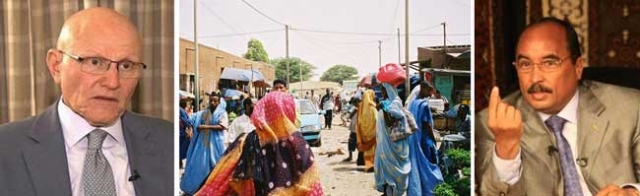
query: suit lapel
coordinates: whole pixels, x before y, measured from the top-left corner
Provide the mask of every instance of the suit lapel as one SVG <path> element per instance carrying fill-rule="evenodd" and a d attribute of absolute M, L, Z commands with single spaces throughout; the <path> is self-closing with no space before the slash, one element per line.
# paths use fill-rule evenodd
<path fill-rule="evenodd" d="M 550 146 L 554 146 L 556 140 L 548 133 L 546 126 L 542 122 L 537 112 L 521 99 L 517 101 L 523 117 L 524 129 L 522 144 L 523 152 L 529 152 L 531 153 L 524 156 L 528 155 L 532 157 L 523 157 L 525 159 L 532 159 L 542 163 L 546 166 L 547 171 L 553 173 L 554 171 L 558 171 L 557 161 L 549 153 Z M 539 171 L 537 168 L 535 171 Z"/>
<path fill-rule="evenodd" d="M 578 112 L 578 154 L 577 159 L 584 159 L 584 166 L 580 165 L 585 179 L 589 179 L 590 172 L 589 161 L 596 161 L 594 160 L 588 160 L 589 158 L 594 159 L 601 148 L 605 134 L 606 134 L 609 122 L 606 118 L 599 117 L 605 109 L 604 105 L 598 100 L 590 89 L 586 86 L 581 86 L 579 90 L 580 94 Z"/>
<path fill-rule="evenodd" d="M 23 158 L 27 166 L 31 180 L 38 195 L 71 195 L 71 187 L 63 133 L 59 119 L 57 109 L 57 104 L 54 104 L 46 110 L 43 114 L 38 117 L 30 131 L 29 137 L 34 140 L 34 144 L 28 147 L 23 150 Z"/>
<path fill-rule="evenodd" d="M 140 179 L 133 181 L 135 191 L 137 195 L 145 195 L 142 187 L 149 187 L 143 182 L 146 182 L 145 177 L 151 177 L 147 171 L 155 171 L 152 167 L 158 163 L 153 162 L 158 159 L 156 153 L 154 150 L 156 143 L 150 135 L 150 130 L 140 122 L 136 122 L 135 116 L 127 111 L 122 118 L 122 122 L 124 135 L 128 153 L 128 157 L 131 171 L 131 174 L 137 173 L 140 177 Z"/>

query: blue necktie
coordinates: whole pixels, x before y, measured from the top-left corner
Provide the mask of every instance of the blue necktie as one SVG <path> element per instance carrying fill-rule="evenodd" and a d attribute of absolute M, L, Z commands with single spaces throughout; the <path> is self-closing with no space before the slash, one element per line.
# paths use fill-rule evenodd
<path fill-rule="evenodd" d="M 564 196 L 581 196 L 583 195 L 576 166 L 575 165 L 574 160 L 570 146 L 566 139 L 562 134 L 563 127 L 566 120 L 560 117 L 554 115 L 545 120 L 546 126 L 552 131 L 556 140 L 556 145 L 560 155 L 560 160 L 563 177 L 564 187 Z"/>

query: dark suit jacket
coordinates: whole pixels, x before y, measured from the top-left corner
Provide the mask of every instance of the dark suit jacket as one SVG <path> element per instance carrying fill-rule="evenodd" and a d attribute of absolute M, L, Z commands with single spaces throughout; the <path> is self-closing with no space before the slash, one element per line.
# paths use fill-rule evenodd
<path fill-rule="evenodd" d="M 579 99 L 577 115 L 578 119 L 578 154 L 573 156 L 578 160 L 579 169 L 582 173 L 590 191 L 593 195 L 609 184 L 638 183 L 640 175 L 640 91 L 597 82 L 586 81 L 578 87 Z M 552 150 L 555 146 L 555 139 L 546 127 L 534 109 L 529 106 L 518 91 L 502 100 L 521 110 L 524 127 L 521 143 L 522 172 L 519 181 L 513 185 L 509 185 L 499 180 L 496 169 L 492 160 L 494 145 L 494 137 L 487 125 L 487 110 L 482 111 L 477 115 L 476 128 L 476 177 L 481 195 L 563 195 L 562 178 L 558 154 Z"/>
<path fill-rule="evenodd" d="M 18 195 L 29 196 L 39 195 L 56 196 L 68 196 L 72 195 L 63 135 L 56 104 L 53 104 L 43 114 L 0 126 L 0 196 Z M 173 195 L 173 168 L 174 162 L 173 143 L 173 124 L 164 120 L 144 116 L 126 111 L 122 118 L 123 133 L 125 138 L 129 161 L 132 170 L 139 174 L 139 178 L 133 181 L 136 195 L 148 196 L 163 195 Z"/>

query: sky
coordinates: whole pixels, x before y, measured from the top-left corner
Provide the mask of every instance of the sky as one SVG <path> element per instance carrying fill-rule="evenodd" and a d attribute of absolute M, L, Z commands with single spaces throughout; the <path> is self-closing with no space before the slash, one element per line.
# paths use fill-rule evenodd
<path fill-rule="evenodd" d="M 405 1 L 397 0 L 235 0 L 197 0 L 198 40 L 200 44 L 215 48 L 239 56 L 247 52 L 247 42 L 252 38 L 261 40 L 270 59 L 286 56 L 286 47 L 285 24 L 290 26 L 289 35 L 289 57 L 298 57 L 315 66 L 312 80 L 319 80 L 323 72 L 337 63 L 356 67 L 360 77 L 372 72 L 376 72 L 379 66 L 379 40 L 381 40 L 382 65 L 399 61 L 397 32 L 399 27 L 401 34 L 401 61 L 405 61 L 404 47 L 405 17 Z M 471 12 L 471 0 L 410 0 L 409 5 L 409 61 L 417 60 L 417 47 L 432 46 L 440 46 L 444 43 L 442 22 L 446 22 L 447 45 L 472 44 Z M 180 0 L 179 37 L 192 41 L 194 37 L 194 0 Z"/>

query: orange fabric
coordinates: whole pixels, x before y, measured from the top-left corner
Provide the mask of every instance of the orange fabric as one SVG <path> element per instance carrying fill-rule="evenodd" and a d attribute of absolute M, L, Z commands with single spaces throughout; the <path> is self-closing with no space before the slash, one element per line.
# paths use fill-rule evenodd
<path fill-rule="evenodd" d="M 322 187 L 320 183 L 320 180 L 318 168 L 314 162 L 314 165 L 310 167 L 307 171 L 302 174 L 298 182 L 292 186 L 285 188 L 281 188 L 275 189 L 268 195 L 275 196 L 303 196 L 301 195 L 310 196 L 322 196 L 323 194 Z"/>
<path fill-rule="evenodd" d="M 364 163 L 365 161 L 364 169 L 365 171 L 369 170 L 369 169 L 374 167 L 375 148 L 376 146 L 374 145 L 373 147 L 368 150 L 364 151 L 363 153 Z"/>
<path fill-rule="evenodd" d="M 295 102 L 292 95 L 276 91 L 277 92 L 271 92 L 261 99 L 256 105 L 251 117 L 251 121 L 256 128 L 256 132 L 259 136 L 261 144 L 277 142 L 279 138 L 286 138 L 292 133 L 298 131 L 299 127 L 295 125 L 296 119 L 296 115 Z"/>
<path fill-rule="evenodd" d="M 233 191 L 229 185 L 229 183 L 232 178 L 233 172 L 235 169 L 240 157 L 242 153 L 242 147 L 244 143 L 244 138 L 240 138 L 239 143 L 233 150 L 226 155 L 221 158 L 214 169 L 209 175 L 207 179 L 204 184 L 209 186 L 204 186 L 196 192 L 195 196 L 201 196 L 199 195 L 207 196 L 212 195 L 216 196 L 218 195 L 222 196 L 226 195 L 230 195 Z"/>
<path fill-rule="evenodd" d="M 362 97 L 362 101 L 358 110 L 358 117 L 356 129 L 358 145 L 358 151 L 367 151 L 375 147 L 376 141 L 376 123 L 377 113 L 376 105 L 374 99 L 375 94 L 373 90 L 368 90 L 363 93 Z"/>
<path fill-rule="evenodd" d="M 298 128 L 294 123 L 296 118 L 295 103 L 291 95 L 279 92 L 271 92 L 256 104 L 256 106 L 251 117 L 251 121 L 256 128 L 255 132 L 258 136 L 260 145 L 277 143 L 279 139 L 292 137 L 291 134 L 297 132 Z M 243 146 L 251 144 L 245 140 L 244 136 L 219 162 L 210 174 L 203 187 L 196 194 L 197 196 L 214 195 L 229 195 L 254 196 L 256 192 L 254 181 L 250 179 L 242 180 L 233 178 L 233 173 L 237 169 L 242 153 Z M 277 188 L 271 191 L 268 195 L 321 196 L 323 193 L 319 174 L 319 170 L 315 163 L 312 163 L 300 176 L 297 181 L 290 186 Z M 307 146 L 310 155 L 309 159 L 313 162 L 313 154 Z M 299 139 L 303 140 L 301 134 Z"/>

